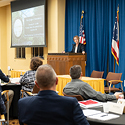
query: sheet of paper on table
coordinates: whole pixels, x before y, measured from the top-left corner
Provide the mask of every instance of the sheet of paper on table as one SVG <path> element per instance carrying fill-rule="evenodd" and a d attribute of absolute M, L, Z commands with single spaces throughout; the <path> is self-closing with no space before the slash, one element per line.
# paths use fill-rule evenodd
<path fill-rule="evenodd" d="M 1 83 L 1 86 L 4 86 L 5 85 L 9 83 Z"/>
<path fill-rule="evenodd" d="M 10 78 L 11 83 L 17 83 L 15 84 L 19 83 L 20 78 Z"/>
<path fill-rule="evenodd" d="M 101 113 L 101 111 L 90 109 L 87 109 L 83 110 L 84 115 L 87 116 L 97 114 Z"/>
<path fill-rule="evenodd" d="M 112 114 L 101 113 L 99 114 L 92 115 L 87 117 L 93 119 L 103 120 L 103 121 L 112 119 L 120 117 L 120 115 Z"/>
<path fill-rule="evenodd" d="M 107 113 L 102 112 L 97 110 L 86 109 L 84 110 L 83 111 L 84 115 L 88 117 L 87 118 L 95 119 L 104 121 L 107 120 L 108 120 L 120 117 L 120 115 L 113 114 Z"/>

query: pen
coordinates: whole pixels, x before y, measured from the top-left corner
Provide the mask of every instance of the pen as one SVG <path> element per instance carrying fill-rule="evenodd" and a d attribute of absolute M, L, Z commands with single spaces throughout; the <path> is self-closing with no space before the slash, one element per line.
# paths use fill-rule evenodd
<path fill-rule="evenodd" d="M 102 115 L 101 117 L 108 116 L 108 114 L 104 114 L 106 115 Z"/>
<path fill-rule="evenodd" d="M 91 116 L 101 114 L 99 113 L 101 112 L 89 115 L 87 116 Z"/>

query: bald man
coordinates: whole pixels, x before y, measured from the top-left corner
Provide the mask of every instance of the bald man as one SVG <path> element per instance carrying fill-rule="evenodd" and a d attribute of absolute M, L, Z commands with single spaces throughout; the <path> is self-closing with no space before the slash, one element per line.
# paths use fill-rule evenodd
<path fill-rule="evenodd" d="M 26 97 L 19 100 L 18 104 L 19 112 L 19 119 L 20 125 L 24 125 L 22 124 L 25 123 L 29 125 L 77 125 L 89 125 L 89 124 L 84 115 L 80 107 L 76 98 L 60 96 L 56 93 L 56 86 L 58 82 L 55 71 L 53 69 L 50 65 L 40 65 L 36 72 L 36 79 L 35 84 L 40 88 L 40 92 L 35 96 Z"/>

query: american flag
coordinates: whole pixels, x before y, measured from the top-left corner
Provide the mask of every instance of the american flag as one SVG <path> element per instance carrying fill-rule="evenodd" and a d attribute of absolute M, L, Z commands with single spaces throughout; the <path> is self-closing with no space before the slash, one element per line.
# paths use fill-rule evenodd
<path fill-rule="evenodd" d="M 84 11 L 82 11 L 81 19 L 80 24 L 80 28 L 79 41 L 80 43 L 85 45 L 86 43 L 85 35 L 83 26 L 82 22 L 83 16 Z"/>
<path fill-rule="evenodd" d="M 117 8 L 117 15 L 115 21 L 113 32 L 112 44 L 111 51 L 113 55 L 116 60 L 117 65 L 119 65 L 119 5 Z"/>

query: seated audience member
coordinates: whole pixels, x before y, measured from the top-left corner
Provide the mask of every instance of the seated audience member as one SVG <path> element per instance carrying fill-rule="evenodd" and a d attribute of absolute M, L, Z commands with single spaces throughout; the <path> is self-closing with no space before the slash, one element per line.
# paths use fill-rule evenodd
<path fill-rule="evenodd" d="M 63 92 L 68 95 L 81 95 L 85 100 L 90 99 L 94 99 L 100 101 L 107 101 L 114 100 L 118 99 L 118 98 L 121 93 L 115 93 L 114 95 L 104 94 L 103 94 L 100 92 L 95 91 L 89 84 L 82 81 L 81 78 L 82 73 L 81 66 L 79 65 L 75 65 L 71 67 L 70 70 L 70 75 L 72 79 L 71 82 L 67 83 L 68 84 L 64 87 Z"/>
<path fill-rule="evenodd" d="M 0 72 L 0 79 L 5 82 L 10 82 L 9 78 L 6 76 L 5 75 L 2 71 L 1 69 Z M 14 94 L 14 91 L 13 90 L 9 90 L 8 94 L 9 98 L 9 106 L 10 108 L 11 104 Z M 3 101 L 5 101 L 7 100 L 6 94 L 5 93 L 3 97 L 2 95 Z M 0 92 L 2 92 L 2 89 L 0 85 Z"/>
<path fill-rule="evenodd" d="M 30 125 L 73 125 L 77 124 L 82 125 L 89 125 L 89 124 L 84 115 L 80 107 L 76 98 L 61 96 L 59 96 L 56 92 L 56 86 L 58 82 L 58 79 L 55 72 L 51 66 L 46 64 L 46 65 L 40 65 L 36 72 L 36 79 L 35 83 L 40 89 L 38 95 L 34 96 L 30 96 L 23 98 L 21 98 L 18 102 L 19 119 L 20 125 L 23 125 L 23 123 Z"/>
<path fill-rule="evenodd" d="M 6 108 L 3 100 L 1 95 L 1 91 L 0 93 L 0 114 L 5 114 L 6 112 Z"/>
<path fill-rule="evenodd" d="M 35 84 L 34 82 L 35 80 L 35 74 L 38 67 L 44 63 L 42 62 L 41 58 L 37 57 L 33 57 L 31 60 L 30 65 L 30 69 L 32 70 L 27 71 L 22 77 L 19 82 L 21 83 L 22 87 L 23 90 L 31 92 L 33 91 L 33 88 Z M 24 93 L 25 98 L 27 95 L 28 97 L 27 93 Z"/>

